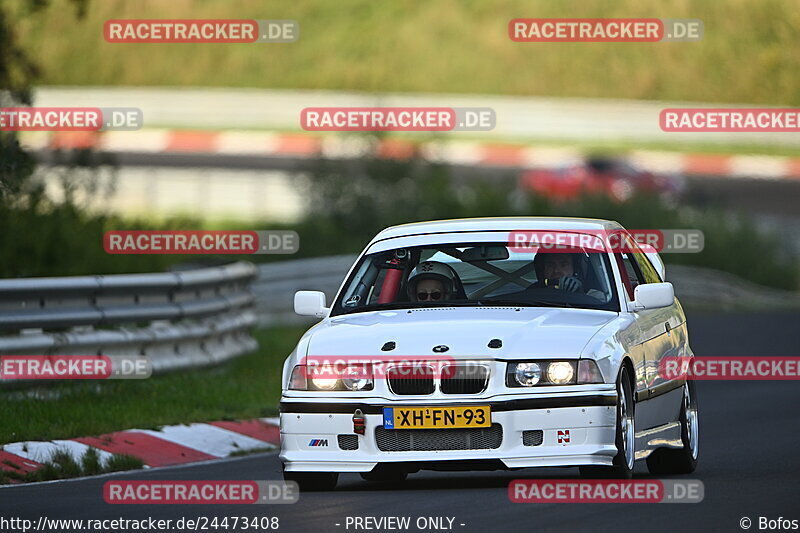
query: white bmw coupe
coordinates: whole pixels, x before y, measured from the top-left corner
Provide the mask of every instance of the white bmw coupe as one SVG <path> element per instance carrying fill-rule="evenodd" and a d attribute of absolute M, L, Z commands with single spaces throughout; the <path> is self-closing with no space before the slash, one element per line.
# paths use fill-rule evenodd
<path fill-rule="evenodd" d="M 671 357 L 690 358 L 686 319 L 670 283 L 664 281 L 664 263 L 653 249 L 642 250 L 633 239 L 625 246 L 594 245 L 599 236 L 628 234 L 617 222 L 589 219 L 522 217 L 451 220 L 408 224 L 384 229 L 370 242 L 354 264 L 330 307 L 323 292 L 301 291 L 294 296 L 295 312 L 322 320 L 306 332 L 284 364 L 280 407 L 281 451 L 285 479 L 297 481 L 303 490 L 332 490 L 342 472 L 358 472 L 366 480 L 400 481 L 419 469 L 468 470 L 577 466 L 583 476 L 630 478 L 636 460 L 645 459 L 652 474 L 692 473 L 698 460 L 698 413 L 694 381 L 663 373 L 663 362 Z"/>

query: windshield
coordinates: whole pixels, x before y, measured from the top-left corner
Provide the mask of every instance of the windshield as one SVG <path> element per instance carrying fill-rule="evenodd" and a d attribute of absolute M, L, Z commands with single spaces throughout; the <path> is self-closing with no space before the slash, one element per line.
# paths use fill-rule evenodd
<path fill-rule="evenodd" d="M 520 251 L 499 242 L 476 243 L 431 245 L 393 249 L 365 255 L 356 266 L 334 305 L 331 315 L 382 309 L 455 306 L 569 307 L 620 311 L 607 254 L 584 250 L 567 253 Z"/>

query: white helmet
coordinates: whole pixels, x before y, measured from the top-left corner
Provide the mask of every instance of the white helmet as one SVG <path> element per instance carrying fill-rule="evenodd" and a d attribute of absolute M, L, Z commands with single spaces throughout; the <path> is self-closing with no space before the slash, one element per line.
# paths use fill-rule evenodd
<path fill-rule="evenodd" d="M 409 297 L 413 299 L 417 283 L 424 279 L 434 279 L 440 281 L 443 285 L 445 293 L 451 297 L 457 295 L 457 290 L 456 273 L 450 266 L 440 262 L 432 261 L 426 261 L 417 265 L 411 272 L 408 277 L 407 290 Z"/>

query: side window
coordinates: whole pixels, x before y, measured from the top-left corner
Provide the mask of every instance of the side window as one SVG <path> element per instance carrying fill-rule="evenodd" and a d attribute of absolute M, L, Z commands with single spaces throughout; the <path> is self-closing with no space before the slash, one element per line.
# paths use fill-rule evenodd
<path fill-rule="evenodd" d="M 633 290 L 640 284 L 647 283 L 645 276 L 643 276 L 634 258 L 632 253 L 622 253 L 621 255 L 623 264 L 625 269 L 625 272 L 630 282 L 631 290 Z"/>
<path fill-rule="evenodd" d="M 645 254 L 641 252 L 633 252 L 633 256 L 644 279 L 644 283 L 658 283 L 662 282 L 661 278 Z"/>
<path fill-rule="evenodd" d="M 381 269 L 373 285 L 367 305 L 383 304 L 409 301 L 406 292 L 406 285 L 405 281 L 410 271 L 410 267 L 390 260 L 389 264 L 394 264 L 394 267 L 385 265 Z"/>
<path fill-rule="evenodd" d="M 383 289 L 386 276 L 388 269 L 381 269 L 378 274 L 373 286 L 370 289 L 369 294 L 367 298 L 367 305 L 372 305 L 377 303 L 379 299 L 381 293 Z"/>

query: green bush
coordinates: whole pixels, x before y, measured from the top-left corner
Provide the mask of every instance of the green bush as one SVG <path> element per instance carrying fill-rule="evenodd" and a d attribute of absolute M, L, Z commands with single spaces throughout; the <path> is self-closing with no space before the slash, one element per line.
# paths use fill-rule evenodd
<path fill-rule="evenodd" d="M 118 217 L 89 213 L 71 204 L 50 204 L 31 207 L 19 207 L 0 204 L 0 256 L 6 259 L 0 263 L 0 278 L 126 273 L 135 272 L 160 271 L 175 263 L 187 260 L 185 256 L 153 254 L 143 255 L 113 255 L 106 253 L 103 247 L 103 237 L 106 230 L 161 229 L 197 229 L 197 224 L 183 220 L 174 220 L 159 224 L 122 219 Z"/>

